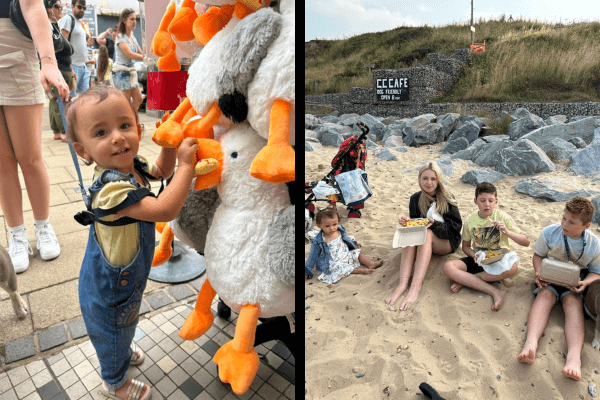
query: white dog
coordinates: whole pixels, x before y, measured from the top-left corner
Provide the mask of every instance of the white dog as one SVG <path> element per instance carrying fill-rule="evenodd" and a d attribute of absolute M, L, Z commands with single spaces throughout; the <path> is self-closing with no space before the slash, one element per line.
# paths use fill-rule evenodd
<path fill-rule="evenodd" d="M 12 303 L 12 306 L 18 318 L 23 319 L 27 314 L 28 310 L 27 305 L 20 295 L 17 291 L 17 277 L 10 257 L 8 253 L 4 248 L 0 246 L 0 287 L 6 291 L 9 295 Z"/>

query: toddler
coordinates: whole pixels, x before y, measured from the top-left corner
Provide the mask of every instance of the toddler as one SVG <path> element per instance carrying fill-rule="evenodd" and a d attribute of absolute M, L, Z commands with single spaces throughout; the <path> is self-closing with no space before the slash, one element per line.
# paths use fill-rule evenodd
<path fill-rule="evenodd" d="M 312 269 L 315 267 L 323 273 L 317 278 L 329 284 L 336 282 L 350 274 L 371 274 L 375 268 L 379 267 L 383 264 L 383 260 L 376 262 L 369 260 L 360 250 L 361 245 L 348 236 L 343 226 L 339 224 L 339 215 L 336 210 L 330 208 L 318 211 L 316 218 L 316 222 L 321 231 L 311 242 L 311 246 L 309 254 L 305 264 L 305 280 L 312 277 Z M 366 265 L 368 269 L 361 269 L 357 267 L 361 264 Z"/>
<path fill-rule="evenodd" d="M 185 138 L 178 150 L 179 166 L 168 187 L 156 197 L 149 190 L 148 179 L 167 178 L 173 173 L 177 151 L 173 148 L 162 148 L 155 165 L 137 154 L 142 131 L 136 110 L 120 90 L 106 86 L 96 86 L 81 94 L 68 108 L 67 115 L 68 135 L 78 155 L 90 164 L 95 162 L 95 181 L 89 190 L 94 217 L 84 225 L 91 223 L 88 242 L 79 277 L 79 296 L 82 315 L 91 341 L 96 351 L 100 363 L 104 389 L 101 394 L 111 398 L 147 400 L 151 397 L 150 388 L 142 382 L 126 378 L 129 364 L 139 365 L 145 357 L 142 351 L 132 342 L 138 321 L 140 305 L 153 259 L 155 239 L 155 222 L 173 220 L 183 205 L 194 175 L 195 154 L 198 149 L 197 139 Z"/>

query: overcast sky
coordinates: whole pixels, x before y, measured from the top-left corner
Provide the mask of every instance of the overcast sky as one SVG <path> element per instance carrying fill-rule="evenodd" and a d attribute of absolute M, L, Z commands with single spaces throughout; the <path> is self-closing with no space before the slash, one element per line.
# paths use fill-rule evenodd
<path fill-rule="evenodd" d="M 471 0 L 422 0 L 418 1 L 376 0 L 305 0 L 305 20 L 306 26 L 305 41 L 316 39 L 338 39 L 363 33 L 389 30 L 399 26 L 441 26 L 458 22 L 470 21 L 471 11 Z M 486 19 L 497 18 L 504 13 L 507 19 L 512 13 L 513 19 L 521 16 L 527 19 L 535 19 L 548 22 L 596 21 L 600 20 L 600 0 L 473 0 L 473 13 L 475 22 L 480 16 Z"/>

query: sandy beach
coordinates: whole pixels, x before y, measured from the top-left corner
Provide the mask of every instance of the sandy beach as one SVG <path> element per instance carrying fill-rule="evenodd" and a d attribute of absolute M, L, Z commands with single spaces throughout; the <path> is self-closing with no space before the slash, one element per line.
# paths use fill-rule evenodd
<path fill-rule="evenodd" d="M 338 205 L 344 227 L 362 246 L 363 253 L 371 259 L 383 258 L 385 264 L 370 275 L 352 275 L 329 287 L 317 279 L 320 273 L 315 269 L 313 278 L 305 282 L 306 399 L 426 399 L 417 388 L 421 382 L 429 382 L 445 399 L 589 399 L 588 385 L 600 384 L 600 353 L 591 346 L 594 325 L 592 320 L 585 319 L 586 332 L 582 355 L 582 381 L 572 381 L 561 373 L 565 360 L 564 314 L 560 305 L 554 307 L 544 334 L 540 341 L 534 365 L 525 365 L 516 359 L 525 341 L 527 316 L 533 300 L 534 272 L 532 264 L 533 246 L 544 227 L 560 221 L 565 203 L 544 202 L 515 192 L 514 183 L 527 177 L 508 177 L 495 183 L 498 190 L 498 209 L 507 212 L 531 241 L 530 247 L 522 247 L 511 241 L 511 249 L 516 251 L 521 259 L 518 274 L 495 286 L 507 291 L 502 308 L 497 312 L 491 311 L 492 297 L 465 287 L 456 295 L 449 290 L 451 282 L 442 272 L 443 262 L 464 256 L 460 248 L 453 254 L 443 257 L 432 256 L 419 298 L 408 311 L 398 311 L 404 295 L 395 304 L 396 311 L 390 311 L 383 299 L 398 286 L 402 249 L 392 249 L 392 240 L 401 215 L 408 215 L 409 196 L 420 190 L 417 180 L 418 170 L 424 161 L 442 159 L 441 144 L 411 148 L 407 154 L 393 151 L 399 161 L 384 161 L 374 158 L 370 150 L 366 168 L 373 195 L 365 204 L 361 219 L 347 219 L 346 206 Z M 455 196 L 463 220 L 478 209 L 473 202 L 475 187 L 461 182 L 460 177 L 470 169 L 481 168 L 468 161 L 453 159 L 454 173 L 447 180 L 446 188 Z M 556 189 L 569 190 L 585 189 L 600 192 L 600 183 L 565 171 L 564 165 L 557 165 L 557 172 L 537 174 L 540 179 L 557 183 Z M 331 170 L 331 161 L 338 149 L 330 146 L 312 152 L 305 152 L 305 181 L 318 181 Z M 592 223 L 590 231 L 598 235 L 598 224 Z M 305 241 L 305 259 L 311 244 Z M 324 207 L 326 203 L 318 201 L 317 206 Z M 357 373 L 365 373 L 357 379 Z"/>

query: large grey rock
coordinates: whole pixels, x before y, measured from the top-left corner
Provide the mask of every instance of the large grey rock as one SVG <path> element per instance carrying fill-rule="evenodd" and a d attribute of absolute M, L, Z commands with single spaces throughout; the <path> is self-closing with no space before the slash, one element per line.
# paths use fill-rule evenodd
<path fill-rule="evenodd" d="M 324 134 L 328 133 L 329 134 L 338 134 L 351 131 L 349 127 L 331 123 L 323 123 L 316 126 L 313 130 L 317 135 L 316 137 L 321 141 Z"/>
<path fill-rule="evenodd" d="M 459 159 L 472 160 L 475 154 L 478 154 L 479 152 L 486 144 L 483 140 L 478 139 L 472 143 L 465 149 L 459 151 L 453 154 L 451 158 L 454 159 Z"/>
<path fill-rule="evenodd" d="M 493 183 L 504 178 L 506 176 L 494 170 L 484 168 L 467 171 L 460 179 L 462 182 L 475 186 L 483 182 Z"/>
<path fill-rule="evenodd" d="M 507 135 L 490 135 L 488 136 L 484 136 L 480 138 L 488 143 L 498 142 L 499 141 L 510 140 L 510 137 Z"/>
<path fill-rule="evenodd" d="M 305 138 L 313 138 L 318 141 L 316 132 L 313 131 L 308 129 L 305 129 Z"/>
<path fill-rule="evenodd" d="M 523 136 L 522 139 L 527 139 L 533 142 L 542 149 L 545 149 L 554 138 L 561 138 L 567 141 L 572 138 L 579 137 L 583 139 L 588 143 L 592 141 L 594 137 L 594 130 L 597 128 L 596 121 L 592 116 L 584 119 L 566 124 L 560 124 L 543 127 L 535 130 Z"/>
<path fill-rule="evenodd" d="M 305 151 L 314 151 L 319 149 L 323 147 L 320 142 L 305 141 Z"/>
<path fill-rule="evenodd" d="M 442 154 L 446 153 L 450 153 L 452 154 L 464 149 L 466 149 L 469 145 L 469 143 L 467 139 L 463 137 L 460 137 L 460 138 L 446 142 L 446 143 L 440 150 Z"/>
<path fill-rule="evenodd" d="M 596 223 L 600 223 L 600 196 L 597 196 L 591 199 L 591 201 L 595 208 L 595 212 L 592 219 L 592 222 Z"/>
<path fill-rule="evenodd" d="M 568 122 L 569 122 L 567 117 L 564 115 L 556 115 L 550 117 L 544 121 L 546 124 L 547 125 L 561 124 L 565 124 Z"/>
<path fill-rule="evenodd" d="M 513 140 L 517 140 L 525 135 L 530 132 L 541 127 L 545 126 L 543 119 L 533 114 L 527 114 L 526 116 L 515 121 L 509 124 L 507 133 L 509 137 Z"/>
<path fill-rule="evenodd" d="M 403 146 L 404 144 L 401 137 L 395 136 L 389 136 L 386 140 L 382 142 L 384 146 L 395 148 L 393 147 Z"/>
<path fill-rule="evenodd" d="M 568 142 L 563 139 L 559 138 L 554 138 L 550 143 L 545 150 L 546 154 L 552 159 L 558 160 L 561 159 L 566 159 L 570 158 L 573 153 L 577 152 L 577 148 L 573 144 Z"/>
<path fill-rule="evenodd" d="M 447 140 L 451 141 L 463 137 L 467 139 L 469 143 L 473 142 L 478 138 L 481 127 L 482 126 L 478 126 L 477 121 L 471 120 L 465 123 L 454 131 Z"/>
<path fill-rule="evenodd" d="M 321 140 L 322 145 L 325 146 L 339 147 L 342 143 L 343 142 L 343 138 L 341 134 L 337 133 L 324 133 Z"/>
<path fill-rule="evenodd" d="M 340 117 L 339 124 L 341 125 L 351 127 L 356 127 L 359 121 L 360 123 L 361 121 L 361 117 L 355 114 L 351 114 L 355 116 L 353 116 L 342 119 Z M 351 115 L 349 114 L 344 114 L 344 116 L 347 115 Z"/>
<path fill-rule="evenodd" d="M 386 161 L 395 161 L 399 159 L 387 148 L 383 148 L 375 153 L 374 152 L 374 156 L 380 159 L 382 159 Z"/>
<path fill-rule="evenodd" d="M 521 139 L 512 146 L 499 151 L 499 161 L 496 165 L 496 171 L 509 175 L 530 175 L 541 172 L 549 172 L 555 170 L 555 166 L 544 152 L 534 143 L 526 139 Z"/>
<path fill-rule="evenodd" d="M 360 117 L 360 115 L 355 113 L 350 113 L 346 114 L 343 114 L 339 116 L 340 121 L 342 121 L 346 119 L 356 117 Z"/>
<path fill-rule="evenodd" d="M 340 118 L 336 116 L 332 115 L 328 115 L 320 118 L 321 120 L 325 122 L 338 124 L 340 120 Z"/>
<path fill-rule="evenodd" d="M 600 173 L 600 128 L 597 128 L 594 133 L 594 139 L 587 147 L 572 154 L 570 160 L 570 170 L 577 174 L 583 174 L 588 177 L 598 173 Z"/>
<path fill-rule="evenodd" d="M 530 114 L 532 114 L 525 108 L 521 108 L 523 107 L 519 108 L 511 115 L 511 119 L 514 121 L 515 121 L 524 117 Z"/>
<path fill-rule="evenodd" d="M 397 136 L 401 141 L 403 137 L 403 125 L 399 124 L 394 124 L 385 127 L 382 139 L 381 140 L 382 142 L 386 142 L 389 137 L 393 136 Z"/>
<path fill-rule="evenodd" d="M 455 128 L 459 120 L 461 114 L 455 113 L 449 113 L 441 115 L 437 118 L 436 122 L 442 125 L 442 129 L 440 133 L 441 137 L 436 140 L 436 142 L 445 141 L 447 140 L 449 136 Z"/>
<path fill-rule="evenodd" d="M 514 186 L 517 192 L 528 195 L 532 197 L 554 202 L 558 202 L 567 201 L 576 196 L 589 197 L 591 194 L 587 191 L 582 189 L 575 191 L 567 192 L 550 188 L 547 184 L 540 182 L 535 178 L 527 178 L 527 179 L 519 181 Z"/>
<path fill-rule="evenodd" d="M 448 156 L 446 156 L 441 158 L 437 160 L 437 164 L 440 166 L 442 166 L 449 165 L 453 163 L 452 159 Z"/>
<path fill-rule="evenodd" d="M 321 123 L 321 122 L 318 118 L 313 115 L 309 114 L 305 114 L 305 129 L 314 129 L 315 126 Z"/>
<path fill-rule="evenodd" d="M 484 118 L 473 115 L 464 115 L 459 118 L 459 124 L 457 128 L 470 121 L 472 121 L 481 129 L 484 124 Z"/>
<path fill-rule="evenodd" d="M 405 125 L 403 132 L 406 136 L 404 138 L 404 144 L 415 147 L 422 144 L 431 144 L 436 143 L 437 138 L 441 135 L 442 126 L 438 123 L 430 122 L 436 117 L 432 114 L 416 117 Z"/>
<path fill-rule="evenodd" d="M 485 146 L 477 148 L 475 152 L 473 152 L 471 159 L 475 164 L 482 166 L 493 167 L 497 165 L 500 161 L 500 157 L 499 153 L 502 149 L 510 147 L 515 143 L 508 140 L 491 143 Z"/>

